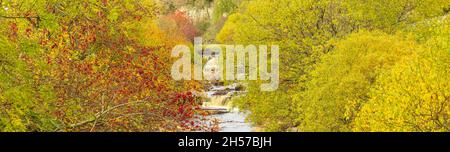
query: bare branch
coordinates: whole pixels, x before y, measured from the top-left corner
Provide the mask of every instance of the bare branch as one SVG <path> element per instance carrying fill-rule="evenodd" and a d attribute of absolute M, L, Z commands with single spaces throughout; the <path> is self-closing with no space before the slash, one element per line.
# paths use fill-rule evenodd
<path fill-rule="evenodd" d="M 78 123 L 68 125 L 67 129 L 68 128 L 74 128 L 82 126 L 90 123 L 94 123 L 93 127 L 91 129 L 92 131 L 95 127 L 95 126 L 99 119 L 106 115 L 113 110 L 129 105 L 144 103 L 147 101 L 141 100 L 137 100 L 139 101 L 129 102 L 125 103 L 114 106 L 106 109 L 107 110 L 101 111 L 99 112 L 94 115 L 94 117 L 80 122 Z M 55 130 L 60 130 L 63 128 L 59 128 Z"/>

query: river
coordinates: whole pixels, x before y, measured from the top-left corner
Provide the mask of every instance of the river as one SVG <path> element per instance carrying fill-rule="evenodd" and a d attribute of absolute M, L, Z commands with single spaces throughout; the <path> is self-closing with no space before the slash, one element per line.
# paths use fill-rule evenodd
<path fill-rule="evenodd" d="M 239 109 L 233 108 L 235 109 L 233 109 L 226 113 L 211 115 L 211 119 L 212 118 L 218 119 L 220 123 L 219 124 L 220 129 L 219 132 L 252 132 L 253 130 L 251 123 L 245 121 L 247 114 L 243 112 L 240 112 Z"/>
<path fill-rule="evenodd" d="M 203 108 L 208 109 L 214 111 L 215 114 L 208 116 L 212 119 L 218 119 L 220 129 L 218 130 L 221 132 L 250 132 L 254 130 L 250 122 L 246 122 L 247 112 L 242 112 L 238 109 L 233 107 L 232 103 L 232 99 L 246 94 L 243 90 L 242 84 L 236 83 L 224 86 L 224 85 L 217 82 L 210 82 L 207 88 L 204 93 L 205 93 L 206 102 L 203 104 Z M 221 75 L 216 71 L 219 71 L 218 60 L 217 56 L 210 56 L 204 68 L 205 77 L 212 79 L 220 79 Z"/>
<path fill-rule="evenodd" d="M 232 99 L 239 97 L 242 91 L 236 91 L 234 88 L 236 87 L 224 86 L 217 86 L 205 93 L 208 95 L 206 96 L 207 102 L 203 103 L 203 108 L 213 112 L 213 114 L 208 117 L 211 119 L 218 119 L 220 129 L 218 130 L 221 132 L 250 132 L 254 131 L 251 123 L 245 120 L 250 112 L 243 112 L 237 108 L 234 107 L 232 103 Z"/>

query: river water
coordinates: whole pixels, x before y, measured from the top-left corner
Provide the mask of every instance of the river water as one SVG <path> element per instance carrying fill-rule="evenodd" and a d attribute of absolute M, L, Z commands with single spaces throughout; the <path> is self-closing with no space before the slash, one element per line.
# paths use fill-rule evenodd
<path fill-rule="evenodd" d="M 240 112 L 239 109 L 233 108 L 235 109 L 233 109 L 226 113 L 211 115 L 212 118 L 214 118 L 218 119 L 220 123 L 219 124 L 220 129 L 219 132 L 251 132 L 254 130 L 253 129 L 252 125 L 248 122 L 245 121 L 247 114 L 243 112 Z"/>
<path fill-rule="evenodd" d="M 250 132 L 254 131 L 251 123 L 245 120 L 250 112 L 242 112 L 237 108 L 233 107 L 232 100 L 233 98 L 237 98 L 236 94 L 240 94 L 240 92 L 231 90 L 226 90 L 227 94 L 218 95 L 214 95 L 216 91 L 210 91 L 206 92 L 208 101 L 203 104 L 203 108 L 211 110 L 214 114 L 210 115 L 209 118 L 218 120 L 220 129 L 219 132 Z M 219 86 L 219 88 L 224 88 L 224 86 Z"/>
<path fill-rule="evenodd" d="M 231 100 L 236 97 L 245 94 L 245 91 L 243 91 L 237 87 L 241 84 L 236 83 L 227 86 L 219 85 L 214 85 L 210 86 L 204 93 L 206 94 L 207 102 L 203 104 L 203 107 L 207 109 L 221 109 L 219 110 L 215 110 L 217 114 L 210 115 L 210 118 L 219 120 L 220 132 L 250 132 L 254 130 L 251 123 L 245 121 L 248 113 L 242 112 L 238 109 L 233 107 Z M 216 79 L 221 77 L 217 71 L 219 71 L 218 61 L 217 57 L 210 57 L 205 66 L 204 71 L 205 76 L 212 79 Z"/>

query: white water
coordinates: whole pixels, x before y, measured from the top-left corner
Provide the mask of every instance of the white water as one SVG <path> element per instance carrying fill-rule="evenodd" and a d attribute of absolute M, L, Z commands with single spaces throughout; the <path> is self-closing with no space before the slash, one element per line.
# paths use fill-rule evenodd
<path fill-rule="evenodd" d="M 230 90 L 227 94 L 223 95 L 213 95 L 215 91 L 210 91 L 206 92 L 209 102 L 204 103 L 204 109 L 213 109 L 218 113 L 209 116 L 209 118 L 219 120 L 219 125 L 220 129 L 219 132 L 252 132 L 253 130 L 251 123 L 247 122 L 246 119 L 248 113 L 242 112 L 238 109 L 233 107 L 232 103 L 230 101 L 238 92 Z"/>
<path fill-rule="evenodd" d="M 220 124 L 219 125 L 220 129 L 219 132 L 252 132 L 253 130 L 253 128 L 251 124 L 245 121 L 247 114 L 239 111 L 238 109 L 234 109 L 227 113 L 211 115 L 212 119 L 213 118 L 219 119 Z"/>
<path fill-rule="evenodd" d="M 232 103 L 229 101 L 233 98 L 246 92 L 237 90 L 237 86 L 240 85 L 236 83 L 231 85 L 225 86 L 216 86 L 214 85 L 205 92 L 208 101 L 203 104 L 204 108 L 209 109 L 218 109 L 214 111 L 218 112 L 220 113 L 211 115 L 210 118 L 219 120 L 220 132 L 250 132 L 254 130 L 251 124 L 245 121 L 247 116 L 247 114 L 239 111 L 239 109 L 233 107 Z M 218 69 L 217 59 L 212 56 L 206 64 L 204 74 L 206 74 L 206 77 L 215 78 L 220 78 L 217 72 L 219 68 Z"/>

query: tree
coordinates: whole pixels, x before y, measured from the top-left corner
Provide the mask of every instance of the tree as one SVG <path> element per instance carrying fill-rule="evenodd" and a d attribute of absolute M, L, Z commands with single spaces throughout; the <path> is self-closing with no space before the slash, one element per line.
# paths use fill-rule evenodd
<path fill-rule="evenodd" d="M 351 35 L 335 44 L 334 51 L 324 56 L 321 61 L 317 66 L 310 74 L 312 79 L 307 83 L 307 89 L 301 93 L 299 100 L 299 108 L 301 111 L 299 130 L 306 131 L 351 131 L 356 116 L 360 109 L 367 101 L 369 97 L 369 91 L 377 80 L 380 72 L 390 69 L 392 66 L 413 54 L 418 47 L 413 41 L 404 40 L 398 36 L 392 36 L 378 32 L 360 32 Z"/>
<path fill-rule="evenodd" d="M 176 11 L 172 13 L 167 15 L 168 16 L 163 17 L 159 20 L 160 26 L 166 33 L 170 34 L 170 36 L 181 41 L 184 41 L 193 42 L 195 36 L 196 37 L 198 33 L 198 30 L 194 25 L 191 18 L 185 13 L 187 12 L 180 11 Z M 181 34 L 183 35 L 178 35 Z"/>
<path fill-rule="evenodd" d="M 244 1 L 235 13 L 230 16 L 221 31 L 217 36 L 217 41 L 223 43 L 265 45 L 275 44 L 280 45 L 280 55 L 281 61 L 280 68 L 280 86 L 277 93 L 260 92 L 258 88 L 249 87 L 250 93 L 243 99 L 235 102 L 243 108 L 252 111 L 263 111 L 268 114 L 260 114 L 252 113 L 250 117 L 257 122 L 264 122 L 262 126 L 272 125 L 268 130 L 285 130 L 296 126 L 300 123 L 296 117 L 301 109 L 296 109 L 296 103 L 292 102 L 294 95 L 305 90 L 305 85 L 310 79 L 307 74 L 315 68 L 315 64 L 319 61 L 321 56 L 334 50 L 333 42 L 361 29 L 372 30 L 379 30 L 389 33 L 394 33 L 398 30 L 426 18 L 443 15 L 443 7 L 450 2 L 446 0 L 435 1 L 431 0 L 418 1 L 414 0 L 391 1 L 385 0 L 364 1 L 354 0 L 349 1 L 313 0 L 281 0 L 277 1 L 265 0 L 256 0 L 254 1 Z M 275 109 L 257 109 L 264 104 L 274 106 L 283 105 Z M 272 101 L 274 95 L 284 99 Z M 284 119 L 280 121 L 280 117 Z"/>
<path fill-rule="evenodd" d="M 419 131 L 423 132 L 440 131 L 450 131 L 450 126 L 449 114 L 450 110 L 450 78 L 447 76 L 450 74 L 449 61 L 450 46 L 448 45 L 450 40 L 448 36 L 450 32 L 448 16 L 431 20 L 427 20 L 414 26 L 411 30 L 420 42 L 426 47 L 406 62 L 397 65 L 390 70 L 382 73 L 374 88 L 370 91 L 370 100 L 362 108 L 356 120 L 354 131 Z"/>
<path fill-rule="evenodd" d="M 187 91 L 192 83 L 179 83 L 172 81 L 169 70 L 171 61 L 170 50 L 176 44 L 188 42 L 169 39 L 154 23 L 159 9 L 155 2 L 151 0 L 142 1 L 138 0 L 124 1 L 119 0 L 101 1 L 84 0 L 80 1 L 43 1 L 10 1 L 1 3 L 10 9 L 1 12 L 0 26 L 10 26 L 12 30 L 2 28 L 1 32 L 10 37 L 0 39 L 8 46 L 2 49 L 2 56 L 7 56 L 8 62 L 15 63 L 6 69 L 18 70 L 21 81 L 17 81 L 10 77 L 2 78 L 7 80 L 0 83 L 2 113 L 0 129 L 7 131 L 158 131 L 201 130 L 205 127 L 194 114 L 198 113 L 199 100 Z M 12 53 L 3 54 L 8 51 Z"/>
<path fill-rule="evenodd" d="M 30 67 L 31 63 L 30 57 L 37 55 L 41 55 L 42 52 L 34 46 L 28 42 L 23 42 L 20 44 L 14 43 L 2 34 L 0 37 L 0 52 L 1 56 L 0 63 L 0 105 L 1 109 L 0 116 L 0 131 L 26 131 L 31 130 L 42 131 L 53 126 L 58 121 L 48 113 L 50 111 L 51 107 L 50 103 L 56 100 L 55 95 L 51 87 L 47 84 L 38 82 L 35 74 L 33 73 L 34 67 Z M 16 50 L 28 50 L 24 51 L 13 51 Z"/>
<path fill-rule="evenodd" d="M 220 19 L 225 15 L 227 16 L 228 15 L 233 13 L 237 10 L 239 5 L 242 1 L 243 0 L 217 0 L 215 1 L 214 2 L 213 20 L 215 22 L 216 22 Z"/>

